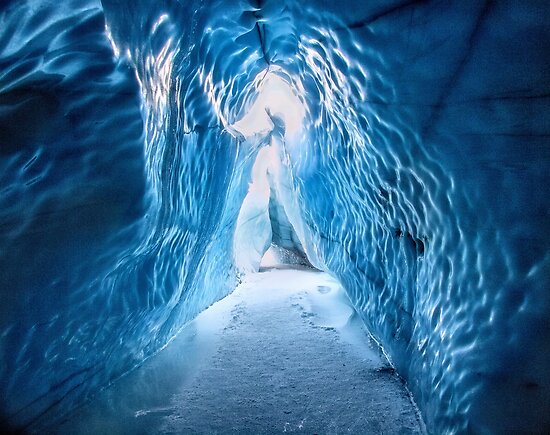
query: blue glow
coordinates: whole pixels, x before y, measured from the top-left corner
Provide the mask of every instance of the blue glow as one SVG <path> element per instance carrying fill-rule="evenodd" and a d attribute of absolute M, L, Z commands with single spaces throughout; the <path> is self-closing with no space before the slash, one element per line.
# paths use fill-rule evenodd
<path fill-rule="evenodd" d="M 239 272 L 256 269 L 272 237 L 306 255 L 311 264 L 337 277 L 364 320 L 410 388 L 432 433 L 537 431 L 550 427 L 550 322 L 550 253 L 547 231 L 550 226 L 550 174 L 548 49 L 550 8 L 545 2 L 420 2 L 288 0 L 222 1 L 20 0 L 0 5 L 0 288 L 2 292 L 0 335 L 0 418 L 9 425 L 39 432 L 166 345 L 188 320 L 235 289 Z M 243 246 L 238 227 L 244 201 L 261 208 L 265 228 L 254 226 L 253 248 Z M 259 201 L 249 199 L 254 165 L 263 152 L 267 158 Z"/>

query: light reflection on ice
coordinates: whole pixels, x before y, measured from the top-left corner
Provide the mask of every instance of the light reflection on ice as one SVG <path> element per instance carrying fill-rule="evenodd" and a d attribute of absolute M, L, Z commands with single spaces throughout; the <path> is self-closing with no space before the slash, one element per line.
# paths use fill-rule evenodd
<path fill-rule="evenodd" d="M 303 121 L 305 115 L 305 111 L 298 95 L 288 82 L 277 74 L 269 71 L 259 73 L 260 80 L 255 80 L 257 88 L 258 97 L 244 117 L 230 127 L 247 138 L 257 134 L 268 134 L 274 127 L 272 117 L 280 118 L 283 122 L 285 126 L 285 136 L 291 137 L 295 135 L 300 131 Z"/>

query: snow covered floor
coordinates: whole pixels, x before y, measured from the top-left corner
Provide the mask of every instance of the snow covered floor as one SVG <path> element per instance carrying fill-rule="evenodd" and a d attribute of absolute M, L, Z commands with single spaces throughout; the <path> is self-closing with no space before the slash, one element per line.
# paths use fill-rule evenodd
<path fill-rule="evenodd" d="M 252 275 L 233 293 L 198 316 L 168 347 L 107 389 L 75 413 L 57 429 L 58 433 L 150 434 L 155 433 L 269 433 L 300 432 L 310 434 L 365 433 L 388 434 L 423 433 L 422 425 L 404 387 L 374 343 L 369 338 L 338 282 L 325 273 L 308 270 L 271 269 L 265 272 Z"/>

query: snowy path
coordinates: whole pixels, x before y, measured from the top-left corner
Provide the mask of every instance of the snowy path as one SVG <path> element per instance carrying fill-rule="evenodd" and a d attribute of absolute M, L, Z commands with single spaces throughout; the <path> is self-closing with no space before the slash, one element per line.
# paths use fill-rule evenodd
<path fill-rule="evenodd" d="M 421 423 L 402 383 L 367 336 L 337 281 L 326 274 L 312 271 L 273 270 L 251 276 L 235 292 L 198 316 L 167 348 L 103 392 L 93 401 L 79 410 L 58 429 L 59 433 L 149 434 L 154 433 L 272 433 L 299 432 L 307 434 L 365 433 L 386 434 L 422 433 Z"/>

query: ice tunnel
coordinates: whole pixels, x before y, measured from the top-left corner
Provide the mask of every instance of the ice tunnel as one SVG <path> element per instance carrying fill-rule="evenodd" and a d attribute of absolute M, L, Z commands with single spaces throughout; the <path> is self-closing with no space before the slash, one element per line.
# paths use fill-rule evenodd
<path fill-rule="evenodd" d="M 338 278 L 364 321 L 410 389 L 430 433 L 547 433 L 550 429 L 550 22 L 550 4 L 535 1 L 337 0 L 127 0 L 9 0 L 0 4 L 0 419 L 5 430 L 43 432 L 65 414 L 163 348 L 189 320 L 234 289 L 241 274 L 253 270 L 272 241 L 304 256 L 313 266 Z"/>

